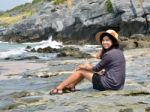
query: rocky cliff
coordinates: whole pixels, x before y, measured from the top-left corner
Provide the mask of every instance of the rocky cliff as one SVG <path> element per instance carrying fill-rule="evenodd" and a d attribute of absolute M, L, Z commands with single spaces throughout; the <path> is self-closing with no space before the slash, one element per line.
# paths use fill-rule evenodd
<path fill-rule="evenodd" d="M 149 34 L 150 30 L 150 7 L 149 0 L 94 0 L 74 0 L 69 6 L 66 4 L 55 5 L 51 2 L 45 2 L 40 6 L 39 11 L 32 16 L 26 19 L 3 30 L 2 28 L 0 31 L 0 40 L 4 41 L 23 42 L 31 42 L 43 40 L 48 39 L 52 35 L 54 40 L 62 41 L 68 43 L 72 42 L 76 43 L 80 40 L 87 41 L 91 43 L 95 41 L 94 35 L 95 37 L 96 32 L 104 30 L 111 28 L 119 32 L 123 36 L 129 37 L 136 34 L 145 34 L 143 35 Z"/>

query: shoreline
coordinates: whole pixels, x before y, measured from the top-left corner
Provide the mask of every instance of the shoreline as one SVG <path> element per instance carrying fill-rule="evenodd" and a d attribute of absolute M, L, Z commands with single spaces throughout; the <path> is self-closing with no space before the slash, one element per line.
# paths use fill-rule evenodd
<path fill-rule="evenodd" d="M 2 60 L 4 61 L 0 61 L 1 64 L 0 69 L 1 73 L 0 71 L 0 80 L 6 80 L 10 78 L 20 78 L 22 77 L 18 75 L 28 71 L 33 70 L 40 69 L 47 66 L 47 64 L 45 63 L 36 62 L 35 60 L 30 60 L 32 61 L 27 60 L 19 61 L 8 61 Z"/>
<path fill-rule="evenodd" d="M 1 60 L 0 73 L 0 80 L 5 80 L 17 78 L 21 78 L 22 76 L 22 74 L 30 73 L 31 74 L 33 73 L 35 75 L 41 76 L 45 74 L 49 74 L 49 76 L 57 75 L 58 74 L 62 74 L 66 72 L 67 74 L 72 72 L 73 68 L 81 63 L 92 63 L 94 64 L 98 62 L 98 60 L 94 58 L 86 58 L 88 59 L 82 58 L 83 59 L 75 58 L 61 58 L 63 59 L 47 60 L 27 60 L 16 61 L 6 60 Z M 137 49 L 133 49 L 125 50 L 124 53 L 127 63 L 127 65 L 133 61 L 131 60 L 135 60 L 137 57 L 144 56 L 150 56 L 150 48 L 139 48 Z M 63 66 L 67 66 L 64 69 L 64 71 L 61 69 L 57 71 L 57 65 L 59 68 L 59 65 L 63 67 Z M 70 63 L 70 71 L 69 69 L 65 70 L 65 69 Z M 94 57 L 96 52 L 89 53 Z M 39 75 L 38 73 L 39 71 Z M 47 76 L 48 78 L 48 75 Z"/>

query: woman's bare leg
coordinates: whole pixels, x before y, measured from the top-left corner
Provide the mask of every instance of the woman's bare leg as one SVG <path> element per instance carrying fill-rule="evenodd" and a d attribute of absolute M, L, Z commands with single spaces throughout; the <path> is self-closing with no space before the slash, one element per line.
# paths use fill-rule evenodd
<path fill-rule="evenodd" d="M 85 78 L 91 81 L 92 81 L 92 79 L 93 73 L 89 71 L 84 70 L 80 70 L 78 71 L 77 71 L 68 77 L 67 79 L 57 86 L 57 90 L 58 89 L 62 90 L 63 89 L 67 86 L 71 84 L 75 84 L 80 83 L 78 82 L 82 80 L 81 79 Z"/>
<path fill-rule="evenodd" d="M 85 78 L 83 77 L 81 77 L 81 78 L 70 84 L 64 87 L 66 87 L 71 89 L 75 89 L 75 86 L 79 83 Z"/>

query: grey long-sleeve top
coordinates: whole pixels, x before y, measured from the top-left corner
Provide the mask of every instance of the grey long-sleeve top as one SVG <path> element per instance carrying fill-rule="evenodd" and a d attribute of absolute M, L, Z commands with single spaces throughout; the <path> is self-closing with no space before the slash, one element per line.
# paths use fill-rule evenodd
<path fill-rule="evenodd" d="M 105 89 L 111 89 L 115 90 L 122 89 L 124 85 L 125 79 L 125 60 L 123 52 L 119 49 L 112 49 L 108 51 L 103 55 L 103 56 L 101 61 L 95 66 L 91 69 L 93 69 L 93 72 L 97 72 L 103 69 L 105 69 L 105 74 L 100 76 L 100 80 Z"/>

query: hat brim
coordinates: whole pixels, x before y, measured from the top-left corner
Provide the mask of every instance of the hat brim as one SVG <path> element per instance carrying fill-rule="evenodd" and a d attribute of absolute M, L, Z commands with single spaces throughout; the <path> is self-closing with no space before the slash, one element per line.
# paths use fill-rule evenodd
<path fill-rule="evenodd" d="M 104 34 L 109 35 L 113 37 L 117 40 L 118 43 L 120 41 L 115 37 L 109 33 L 104 31 L 100 32 L 99 31 L 96 35 L 96 40 L 99 44 L 103 44 L 101 43 L 101 39 L 106 35 Z"/>

